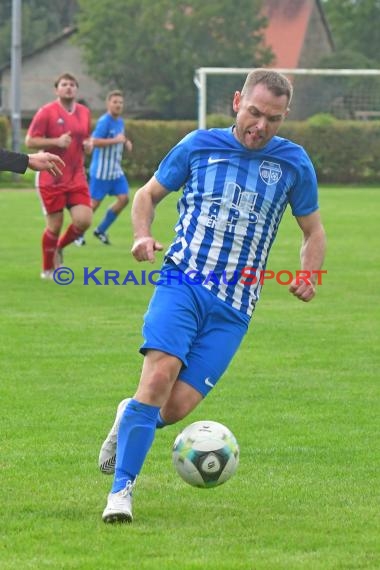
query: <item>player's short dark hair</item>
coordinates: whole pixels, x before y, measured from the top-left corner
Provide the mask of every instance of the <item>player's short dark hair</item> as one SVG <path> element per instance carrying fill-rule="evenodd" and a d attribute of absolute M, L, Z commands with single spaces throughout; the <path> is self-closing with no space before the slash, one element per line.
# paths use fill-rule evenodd
<path fill-rule="evenodd" d="M 107 93 L 106 100 L 109 101 L 112 97 L 117 96 L 125 98 L 124 97 L 123 92 L 120 90 L 113 90 Z"/>
<path fill-rule="evenodd" d="M 54 85 L 56 89 L 57 88 L 59 83 L 62 79 L 66 79 L 69 80 L 74 81 L 77 87 L 79 87 L 79 85 L 78 81 L 75 76 L 70 73 L 66 72 L 65 72 L 61 74 L 60 74 L 55 81 Z"/>
<path fill-rule="evenodd" d="M 261 68 L 253 70 L 249 73 L 242 88 L 241 95 L 244 96 L 249 92 L 258 84 L 262 84 L 266 86 L 268 90 L 275 94 L 277 96 L 285 95 L 288 99 L 288 103 L 290 103 L 293 93 L 293 86 L 286 76 L 276 71 Z"/>

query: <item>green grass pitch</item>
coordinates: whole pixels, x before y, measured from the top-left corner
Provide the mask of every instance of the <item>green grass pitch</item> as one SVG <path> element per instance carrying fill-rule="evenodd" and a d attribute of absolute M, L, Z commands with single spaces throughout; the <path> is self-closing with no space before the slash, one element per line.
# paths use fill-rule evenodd
<path fill-rule="evenodd" d="M 44 225 L 37 197 L 30 191 L 0 191 L 1 225 L 0 452 L 0 565 L 3 570 L 91 570 L 124 568 L 131 570 L 375 570 L 380 568 L 379 542 L 379 345 L 379 278 L 380 256 L 378 220 L 380 191 L 368 188 L 321 188 L 321 209 L 328 237 L 327 273 L 312 304 L 303 304 L 287 293 L 287 287 L 269 281 L 265 286 L 251 327 L 237 356 L 215 390 L 192 415 L 180 423 L 159 431 L 135 490 L 133 525 L 105 526 L 100 518 L 112 480 L 97 471 L 98 449 L 113 420 L 117 403 L 135 389 L 142 360 L 138 353 L 142 320 L 153 286 L 83 285 L 83 267 L 139 272 L 160 267 L 161 253 L 153 266 L 132 261 L 129 211 L 124 213 L 111 230 L 112 247 L 103 246 L 89 233 L 86 248 L 68 247 L 64 261 L 77 275 L 69 287 L 40 281 L 40 236 Z M 226 424 L 235 433 L 241 448 L 241 462 L 235 477 L 219 488 L 208 490 L 192 489 L 177 476 L 171 463 L 171 447 L 177 433 L 190 422 L 209 418 Z M 290 214 L 285 215 L 267 269 L 298 269 L 301 234 Z M 174 196 L 159 206 L 154 235 L 168 245 L 176 215 Z"/>

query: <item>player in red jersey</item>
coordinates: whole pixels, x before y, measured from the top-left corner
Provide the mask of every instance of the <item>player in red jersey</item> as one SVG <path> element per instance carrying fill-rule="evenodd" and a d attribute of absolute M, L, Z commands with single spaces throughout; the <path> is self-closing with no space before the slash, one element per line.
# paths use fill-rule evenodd
<path fill-rule="evenodd" d="M 41 274 L 41 278 L 51 278 L 55 267 L 62 263 L 62 249 L 74 241 L 90 226 L 92 219 L 92 209 L 84 163 L 84 153 L 91 154 L 92 146 L 90 135 L 91 131 L 91 118 L 89 109 L 76 101 L 77 92 L 79 87 L 77 79 L 69 73 L 63 73 L 56 79 L 55 86 L 57 99 L 41 107 L 35 115 L 28 130 L 25 141 L 27 146 L 37 149 L 50 149 L 64 160 L 66 166 L 61 175 L 53 177 L 48 171 L 39 173 L 36 178 L 36 185 L 40 195 L 46 220 L 46 227 L 42 237 L 43 270 Z M 64 207 L 70 211 L 71 223 L 60 237 L 64 218 Z"/>

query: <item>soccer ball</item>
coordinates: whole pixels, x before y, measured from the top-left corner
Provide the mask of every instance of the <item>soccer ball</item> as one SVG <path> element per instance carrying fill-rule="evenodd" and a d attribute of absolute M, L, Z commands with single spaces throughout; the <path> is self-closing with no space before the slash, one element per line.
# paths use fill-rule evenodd
<path fill-rule="evenodd" d="M 230 430 L 222 424 L 214 421 L 197 421 L 186 427 L 176 438 L 173 447 L 173 463 L 179 475 L 189 484 L 196 487 L 206 488 L 215 487 L 227 481 L 236 471 L 239 461 L 239 447 L 236 439 Z"/>

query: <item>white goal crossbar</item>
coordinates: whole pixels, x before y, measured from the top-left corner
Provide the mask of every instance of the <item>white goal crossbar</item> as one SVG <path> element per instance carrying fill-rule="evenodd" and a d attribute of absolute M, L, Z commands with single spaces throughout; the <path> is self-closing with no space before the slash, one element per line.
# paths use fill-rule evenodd
<path fill-rule="evenodd" d="M 207 102 L 207 75 L 228 75 L 247 74 L 255 68 L 234 68 L 212 67 L 202 67 L 195 70 L 194 82 L 198 90 L 198 128 L 202 129 L 206 128 Z M 314 76 L 318 75 L 331 76 L 380 76 L 380 69 L 322 69 L 281 68 L 272 70 L 283 74 L 293 76 L 297 75 Z"/>

